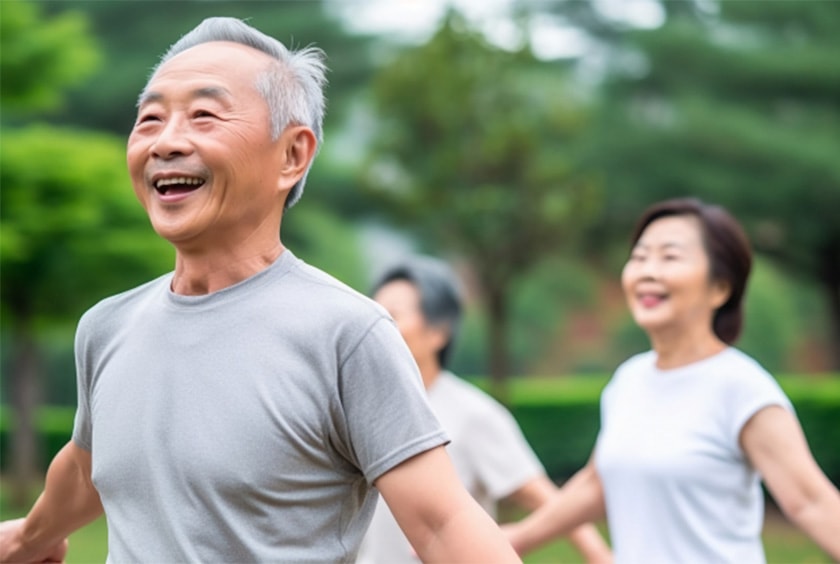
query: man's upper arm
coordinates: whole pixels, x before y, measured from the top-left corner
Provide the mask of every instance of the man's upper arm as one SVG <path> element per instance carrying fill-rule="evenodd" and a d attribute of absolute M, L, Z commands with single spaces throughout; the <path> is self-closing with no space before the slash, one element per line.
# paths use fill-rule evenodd
<path fill-rule="evenodd" d="M 388 505 L 403 530 L 413 543 L 412 531 L 422 536 L 429 529 L 433 529 L 446 519 L 451 500 L 463 495 L 468 495 L 462 487 L 444 447 L 436 447 L 408 459 L 385 473 L 376 480 L 375 485 Z"/>
<path fill-rule="evenodd" d="M 518 558 L 490 516 L 479 506 L 462 485 L 444 448 L 436 447 L 411 458 L 393 468 L 378 478 L 375 483 L 401 528 L 423 561 L 505 561 L 518 562 Z"/>
<path fill-rule="evenodd" d="M 71 440 L 59 452 L 52 461 L 48 470 L 45 485 L 45 494 L 46 501 L 52 504 L 57 500 L 61 507 L 58 511 L 67 513 L 66 518 L 68 523 L 77 524 L 73 529 L 80 527 L 93 519 L 103 512 L 99 495 L 92 482 L 92 453 Z"/>

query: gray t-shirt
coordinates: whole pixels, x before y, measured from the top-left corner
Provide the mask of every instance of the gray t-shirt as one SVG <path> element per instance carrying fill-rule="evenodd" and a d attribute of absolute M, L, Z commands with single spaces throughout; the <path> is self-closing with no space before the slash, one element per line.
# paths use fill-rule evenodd
<path fill-rule="evenodd" d="M 76 339 L 79 402 L 73 437 L 76 444 L 92 452 L 94 484 L 101 496 L 109 528 L 109 562 L 254 562 L 353 561 L 377 500 L 372 481 L 404 460 L 448 441 L 428 405 L 417 369 L 404 342 L 385 311 L 370 300 L 286 252 L 270 267 L 235 286 L 204 296 L 178 296 L 170 291 L 171 274 L 99 303 L 81 318 Z"/>

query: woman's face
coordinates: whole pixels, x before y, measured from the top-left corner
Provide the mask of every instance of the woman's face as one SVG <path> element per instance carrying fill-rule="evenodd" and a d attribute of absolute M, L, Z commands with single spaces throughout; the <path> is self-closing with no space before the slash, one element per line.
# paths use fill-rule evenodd
<path fill-rule="evenodd" d="M 665 331 L 671 332 L 694 333 L 698 328 L 706 326 L 712 332 L 712 321 L 715 310 L 725 302 L 730 292 L 725 284 L 710 281 L 710 261 L 704 246 L 699 220 L 692 216 L 668 216 L 656 220 L 647 226 L 632 251 L 631 255 L 622 272 L 622 285 L 629 308 L 636 323 L 650 335 Z"/>

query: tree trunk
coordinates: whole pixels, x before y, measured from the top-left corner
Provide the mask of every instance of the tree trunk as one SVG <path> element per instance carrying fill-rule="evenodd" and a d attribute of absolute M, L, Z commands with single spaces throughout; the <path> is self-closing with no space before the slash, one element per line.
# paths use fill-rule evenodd
<path fill-rule="evenodd" d="M 488 337 L 489 349 L 489 369 L 491 381 L 491 388 L 493 395 L 504 403 L 507 399 L 507 380 L 510 369 L 510 356 L 507 337 L 508 327 L 508 304 L 505 289 L 494 284 L 490 283 L 487 288 L 487 303 L 489 318 L 489 333 Z"/>
<path fill-rule="evenodd" d="M 36 476 L 41 475 L 40 444 L 39 436 L 35 428 L 35 410 L 41 402 L 41 381 L 39 371 L 39 359 L 37 345 L 27 322 L 23 321 L 17 334 L 17 351 L 14 355 L 14 364 L 12 368 L 12 396 L 14 419 L 12 435 L 12 473 L 13 485 L 11 502 L 17 507 L 24 507 L 31 502 L 30 496 Z"/>
<path fill-rule="evenodd" d="M 835 371 L 840 371 L 840 240 L 828 245 L 823 254 L 822 261 L 822 274 L 821 278 L 829 307 L 830 337 L 830 348 L 831 368 Z"/>

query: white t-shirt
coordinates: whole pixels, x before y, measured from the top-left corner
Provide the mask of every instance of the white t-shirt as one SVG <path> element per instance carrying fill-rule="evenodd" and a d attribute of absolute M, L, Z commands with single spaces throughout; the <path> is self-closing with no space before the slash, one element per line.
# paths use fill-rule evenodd
<path fill-rule="evenodd" d="M 501 404 L 477 388 L 444 370 L 428 391 L 429 402 L 439 421 L 451 440 L 447 451 L 464 486 L 486 511 L 495 517 L 496 502 L 508 496 L 532 479 L 544 474 L 544 469 L 525 439 L 514 418 Z M 396 564 L 403 562 L 415 563 L 419 561 L 384 500 L 380 497 L 370 526 L 361 546 L 358 563 Z"/>
<path fill-rule="evenodd" d="M 616 562 L 675 563 L 765 562 L 760 536 L 763 519 L 763 500 L 759 475 L 749 464 L 738 442 L 742 427 L 754 414 L 766 406 L 779 405 L 794 411 L 789 401 L 772 376 L 749 357 L 732 347 L 712 357 L 674 370 L 657 370 L 655 353 L 648 352 L 633 357 L 620 366 L 601 396 L 601 427 L 594 461 L 604 489 L 609 529 Z"/>

